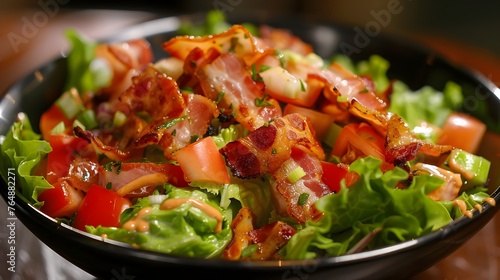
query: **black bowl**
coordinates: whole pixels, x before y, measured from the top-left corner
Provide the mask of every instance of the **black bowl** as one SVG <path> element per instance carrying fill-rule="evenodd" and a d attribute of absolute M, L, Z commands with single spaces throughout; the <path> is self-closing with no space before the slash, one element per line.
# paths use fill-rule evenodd
<path fill-rule="evenodd" d="M 27 203 L 18 194 L 15 198 L 15 212 L 20 221 L 43 242 L 63 257 L 84 270 L 99 278 L 108 279 L 119 277 L 123 279 L 155 279 L 159 274 L 168 277 L 174 274 L 190 279 L 196 277 L 226 279 L 323 279 L 327 278 L 350 279 L 405 279 L 428 268 L 453 252 L 491 220 L 499 208 L 484 202 L 482 212 L 474 211 L 472 218 L 462 217 L 441 229 L 417 239 L 372 251 L 336 257 L 302 261 L 283 261 L 237 262 L 180 257 L 140 250 L 119 242 L 107 240 L 76 230 L 45 215 Z M 278 19 L 262 14 L 247 19 L 255 23 L 264 23 L 292 30 L 295 34 L 313 45 L 319 55 L 326 58 L 337 52 L 346 54 L 356 61 L 367 58 L 372 54 L 379 54 L 391 62 L 389 77 L 402 80 L 415 90 L 427 84 L 441 90 L 447 81 L 454 81 L 463 86 L 466 102 L 461 110 L 477 117 L 487 123 L 490 130 L 499 133 L 500 121 L 500 91 L 491 81 L 472 71 L 451 64 L 436 54 L 413 43 L 376 34 L 369 35 L 358 29 L 329 24 L 321 24 L 306 20 Z M 66 69 L 65 58 L 60 58 L 44 66 L 17 83 L 6 92 L 0 103 L 0 134 L 5 135 L 19 112 L 26 112 L 33 124 L 37 124 L 43 111 L 58 97 L 64 84 Z M 169 17 L 140 24 L 110 38 L 109 41 L 121 41 L 139 37 L 147 38 L 152 44 L 156 59 L 166 56 L 160 44 L 174 36 L 182 17 Z M 491 180 L 493 188 L 489 190 L 496 203 L 500 203 L 500 177 L 494 161 Z M 2 181 L 1 195 L 7 201 L 7 183 Z M 203 15 L 186 16 L 193 21 L 202 20 Z M 247 18 L 239 17 L 232 22 L 246 22 Z M 492 159 L 491 152 L 484 157 Z"/>

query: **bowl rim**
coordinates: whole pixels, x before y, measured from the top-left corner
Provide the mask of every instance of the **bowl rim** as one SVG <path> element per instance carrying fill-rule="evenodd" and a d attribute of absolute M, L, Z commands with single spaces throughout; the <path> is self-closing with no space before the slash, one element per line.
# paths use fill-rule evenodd
<path fill-rule="evenodd" d="M 288 269 L 311 261 L 321 267 L 340 265 L 351 263 L 364 262 L 384 256 L 413 249 L 435 241 L 472 223 L 479 217 L 491 212 L 493 216 L 499 208 L 484 202 L 482 203 L 483 211 L 473 210 L 472 219 L 464 216 L 451 222 L 442 228 L 424 235 L 416 239 L 368 251 L 333 257 L 328 257 L 311 260 L 292 260 L 270 261 L 237 262 L 220 259 L 206 259 L 185 257 L 150 251 L 135 248 L 125 243 L 107 239 L 79 230 L 48 216 L 21 198 L 21 194 L 16 189 L 15 206 L 16 211 L 26 216 L 20 220 L 24 223 L 23 219 L 33 219 L 33 214 L 37 224 L 45 229 L 69 235 L 73 241 L 82 243 L 91 242 L 97 244 L 106 244 L 103 248 L 113 247 L 119 252 L 126 252 L 128 256 L 156 261 L 175 263 L 180 261 L 187 260 L 194 266 L 204 266 L 208 265 L 223 268 L 229 264 L 238 268 L 277 269 Z M 99 41 L 105 42 L 120 41 L 142 37 L 149 37 L 159 34 L 175 31 L 179 26 L 183 18 L 191 18 L 200 19 L 206 13 L 197 13 L 193 14 L 169 16 L 151 20 L 128 27 L 123 31 L 107 37 Z M 421 45 L 417 44 L 410 47 L 424 53 L 433 55 L 450 67 L 467 75 L 480 85 L 484 87 L 500 99 L 500 89 L 490 80 L 485 76 L 477 71 L 464 66 L 452 63 L 441 55 Z M 0 97 L 2 101 L 10 91 L 15 91 L 26 79 L 31 78 L 31 73 L 37 71 L 40 67 L 34 70 L 8 88 Z M 348 28 L 350 27 L 333 22 L 316 22 L 315 24 L 330 26 L 337 28 Z M 7 183 L 2 178 L 1 183 L 4 187 L 0 188 L 0 194 L 7 203 Z M 500 204 L 500 185 L 490 195 L 496 202 Z M 406 45 L 415 43 L 403 38 L 396 38 Z M 394 37 L 383 34 L 377 35 L 388 40 L 393 40 Z M 55 62 L 60 57 L 42 66 Z M 26 227 L 31 231 L 30 226 Z"/>

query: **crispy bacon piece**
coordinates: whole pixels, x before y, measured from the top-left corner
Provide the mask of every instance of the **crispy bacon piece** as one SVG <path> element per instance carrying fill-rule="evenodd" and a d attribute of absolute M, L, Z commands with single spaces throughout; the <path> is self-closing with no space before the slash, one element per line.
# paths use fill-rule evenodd
<path fill-rule="evenodd" d="M 133 83 L 119 98 L 120 103 L 116 106 L 126 114 L 138 112 L 144 112 L 148 113 L 152 120 L 158 120 L 166 118 L 178 117 L 185 107 L 185 102 L 179 88 L 174 80 L 158 70 L 150 64 L 145 71 L 132 79 Z"/>
<path fill-rule="evenodd" d="M 260 37 L 265 43 L 274 48 L 280 50 L 284 50 L 284 49 L 293 51 L 302 55 L 306 55 L 313 52 L 313 48 L 310 44 L 306 43 L 301 39 L 288 30 L 284 29 L 276 28 L 266 25 L 261 25 L 259 29 Z"/>
<path fill-rule="evenodd" d="M 194 94 L 184 94 L 183 96 L 187 105 L 179 117 L 172 119 L 162 119 L 151 123 L 144 129 L 139 137 L 134 143 L 136 148 L 140 148 L 155 144 L 162 148 L 166 157 L 171 159 L 171 154 L 175 151 L 191 143 L 193 137 L 202 137 L 206 132 L 212 119 L 218 116 L 219 112 L 215 103 L 211 100 L 203 96 Z"/>
<path fill-rule="evenodd" d="M 365 108 L 382 111 L 386 109 L 387 103 L 376 95 L 373 91 L 373 86 L 365 79 L 354 74 L 337 63 L 334 63 L 327 68 L 310 74 L 312 76 L 324 82 L 325 84 L 324 96 L 331 102 L 337 103 L 338 97 L 345 97 L 347 102 L 338 102 L 338 105 L 348 110 L 350 100 L 356 100 L 362 104 Z"/>
<path fill-rule="evenodd" d="M 58 179 L 60 180 L 64 180 L 71 186 L 76 189 L 81 190 L 85 192 L 89 189 L 92 184 L 96 184 L 98 182 L 99 172 L 99 167 L 97 163 L 93 160 L 86 158 L 78 156 L 71 164 L 69 169 L 68 176 Z"/>
<path fill-rule="evenodd" d="M 416 154 L 419 152 L 436 157 L 444 153 L 450 152 L 454 147 L 447 145 L 438 145 L 419 139 L 411 132 L 402 118 L 397 115 L 392 115 L 387 123 L 386 149 L 386 153 L 385 157 L 387 162 L 404 168 L 409 172 L 407 162 L 415 158 Z"/>
<path fill-rule="evenodd" d="M 231 260 L 237 260 L 241 259 L 242 251 L 252 243 L 252 238 L 247 234 L 254 229 L 254 216 L 249 207 L 242 207 L 238 212 L 238 213 L 231 223 L 231 228 L 233 233 L 233 237 L 229 245 L 225 248 L 224 253 L 224 259 Z"/>
<path fill-rule="evenodd" d="M 201 48 L 196 47 L 189 53 L 184 62 L 183 69 L 183 73 L 177 80 L 179 87 L 187 87 L 192 88 L 195 93 L 199 94 L 203 94 L 203 93 L 199 85 L 198 77 L 195 74 L 197 69 L 211 62 L 217 58 L 220 54 L 215 48 L 211 48 L 205 52 Z"/>
<path fill-rule="evenodd" d="M 323 215 L 314 207 L 314 203 L 321 197 L 330 193 L 328 186 L 322 182 L 323 169 L 320 160 L 315 156 L 309 154 L 301 148 L 296 146 L 292 148 L 292 152 L 290 158 L 283 163 L 272 175 L 276 180 L 273 186 L 273 196 L 278 203 L 278 210 L 282 216 L 291 216 L 298 222 L 303 223 L 308 220 L 316 220 Z M 289 174 L 297 168 L 301 168 L 305 173 L 303 177 L 294 182 L 290 182 Z"/>
<path fill-rule="evenodd" d="M 213 100 L 218 100 L 222 94 L 222 98 L 217 105 L 224 110 L 223 114 L 233 114 L 236 120 L 248 129 L 252 131 L 264 125 L 273 119 L 281 116 L 282 112 L 278 102 L 272 98 L 264 96 L 263 89 L 263 84 L 253 80 L 250 71 L 242 60 L 234 53 L 225 53 L 220 56 L 211 63 L 199 68 L 196 73 L 205 96 Z"/>
<path fill-rule="evenodd" d="M 251 256 L 244 259 L 255 260 L 265 260 L 280 259 L 277 253 L 289 240 L 296 232 L 295 228 L 281 221 L 270 223 L 258 229 L 255 229 L 253 223 L 254 219 L 253 214 L 249 208 L 243 207 L 238 212 L 231 225 L 233 232 L 233 238 L 230 243 L 226 248 L 224 252 L 224 258 L 230 260 L 238 260 L 242 259 L 242 253 L 244 249 L 251 245 L 257 244 L 258 248 Z"/>
<path fill-rule="evenodd" d="M 258 229 L 250 231 L 248 234 L 252 239 L 254 243 L 258 244 L 258 249 L 251 255 L 250 260 L 266 260 L 281 259 L 281 257 L 277 254 L 279 250 L 285 246 L 292 236 L 296 233 L 296 229 L 286 223 L 281 221 L 278 221 L 273 223 L 266 225 Z"/>
<path fill-rule="evenodd" d="M 132 83 L 131 82 L 130 78 L 145 69 L 147 65 L 153 61 L 153 54 L 149 42 L 144 39 L 137 39 L 122 43 L 100 44 L 96 47 L 95 56 L 104 60 L 111 68 L 113 75 L 110 85 L 102 90 L 104 92 L 112 95 L 111 99 L 113 99 Z"/>
<path fill-rule="evenodd" d="M 290 156 L 291 148 L 296 145 L 302 146 L 309 152 L 316 155 L 320 159 L 324 159 L 325 155 L 321 146 L 315 138 L 308 119 L 301 115 L 293 113 L 274 120 L 266 126 L 262 126 L 245 137 L 229 143 L 224 147 L 220 149 L 220 152 L 225 158 L 227 166 L 231 169 L 233 175 L 240 178 L 254 178 L 267 173 L 271 173 L 278 169 Z"/>
<path fill-rule="evenodd" d="M 247 64 L 250 65 L 261 56 L 261 54 L 269 47 L 260 40 L 252 35 L 247 29 L 240 25 L 234 25 L 223 33 L 199 37 L 187 36 L 178 36 L 171 39 L 163 44 L 163 49 L 173 56 L 184 60 L 194 48 L 199 48 L 206 53 L 209 49 L 214 48 L 220 53 L 234 53 L 241 58 L 244 59 Z"/>
<path fill-rule="evenodd" d="M 116 161 L 122 161 L 130 157 L 131 153 L 128 151 L 123 151 L 119 149 L 115 146 L 110 146 L 105 144 L 89 130 L 85 130 L 79 126 L 75 126 L 73 130 L 75 135 L 76 136 L 85 139 L 94 146 L 95 149 L 110 159 Z"/>

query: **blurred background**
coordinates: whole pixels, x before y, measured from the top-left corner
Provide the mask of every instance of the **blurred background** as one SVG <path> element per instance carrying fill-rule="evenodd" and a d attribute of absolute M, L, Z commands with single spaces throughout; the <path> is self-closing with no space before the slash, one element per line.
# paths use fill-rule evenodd
<path fill-rule="evenodd" d="M 415 1 L 409 0 L 274 0 L 193 0 L 173 1 L 149 0 L 132 1 L 124 0 L 118 2 L 89 0 L 0 0 L 0 77 L 0 92 L 4 91 L 7 86 L 31 70 L 28 66 L 35 67 L 45 63 L 52 50 L 52 56 L 60 54 L 64 39 L 61 32 L 52 32 L 68 27 L 63 24 L 71 24 L 92 30 L 89 34 L 100 38 L 121 27 L 153 17 L 180 14 L 219 8 L 227 13 L 237 14 L 251 10 L 266 12 L 274 14 L 299 14 L 318 21 L 332 22 L 364 29 L 366 25 L 375 20 L 382 24 L 381 33 L 408 37 L 427 43 L 454 59 L 468 64 L 469 56 L 464 56 L 461 52 L 476 54 L 475 62 L 480 59 L 479 69 L 488 76 L 493 76 L 500 62 L 500 38 L 497 31 L 500 26 L 500 1 L 494 0 L 473 1 L 467 0 L 444 0 L 440 1 L 424 0 Z M 27 59 L 27 54 L 22 51 L 29 46 L 37 48 L 30 53 L 38 54 Z M 133 15 L 109 12 L 110 10 L 133 11 Z M 63 16 L 74 11 L 69 21 Z M 453 48 L 457 43 L 461 45 L 460 51 Z M 92 13 L 76 13 L 92 9 Z M 387 10 L 391 12 L 387 19 Z M 31 23 L 33 28 L 26 28 Z"/>
<path fill-rule="evenodd" d="M 275 14 L 297 14 L 315 21 L 336 23 L 362 29 L 375 20 L 382 26 L 381 33 L 410 39 L 437 50 L 454 62 L 476 69 L 500 86 L 500 15 L 500 0 L 469 1 L 463 0 L 334 0 L 330 1 L 316 0 L 211 0 L 204 1 L 188 0 L 173 1 L 157 0 L 121 1 L 117 2 L 88 0 L 0 0 L 0 96 L 16 81 L 51 60 L 61 55 L 67 47 L 63 31 L 70 27 L 77 28 L 90 37 L 99 39 L 136 23 L 160 17 L 202 11 L 216 8 L 235 14 L 251 11 Z M 491 222 L 477 238 L 470 241 L 454 255 L 414 279 L 500 279 L 500 238 Z M 6 275 L 3 266 L 0 272 L 0 279 L 92 279 L 89 275 L 76 269 L 35 239 L 19 222 L 18 232 L 21 263 L 25 265 L 19 273 Z M 0 262 L 3 263 L 6 230 L 3 225 L 0 229 Z M 477 248 L 488 251 L 494 257 L 484 261 Z M 48 268 L 47 259 L 51 259 L 52 271 L 43 271 Z M 6 209 L 5 203 L 0 199 L 0 209 Z M 449 275 L 445 271 L 455 271 Z"/>

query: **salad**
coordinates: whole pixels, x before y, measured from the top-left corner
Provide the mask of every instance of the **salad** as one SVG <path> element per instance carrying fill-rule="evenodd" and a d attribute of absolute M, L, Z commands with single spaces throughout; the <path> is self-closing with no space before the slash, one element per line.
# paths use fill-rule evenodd
<path fill-rule="evenodd" d="M 77 229 L 143 249 L 181 256 L 243 260 L 309 259 L 355 253 L 411 240 L 441 228 L 455 219 L 480 211 L 482 202 L 495 203 L 486 192 L 491 162 L 475 154 L 487 127 L 475 118 L 457 111 L 463 101 L 460 85 L 450 81 L 441 91 L 427 86 L 413 92 L 403 81 L 388 78 L 386 73 L 390 65 L 384 58 L 373 54 L 367 61 L 356 62 L 340 54 L 325 59 L 316 55 L 311 45 L 286 30 L 266 25 L 228 24 L 220 12 L 212 11 L 203 25 L 186 23 L 179 30 L 179 35 L 163 43 L 164 57 L 153 57 L 150 41 L 139 39 L 118 43 L 87 42 L 73 30 L 66 33 L 73 47 L 67 59 L 68 75 L 65 91 L 41 116 L 37 131 L 26 114 L 21 114 L 1 144 L 2 177 L 8 168 L 16 168 L 18 175 L 18 195 L 48 215 Z"/>

